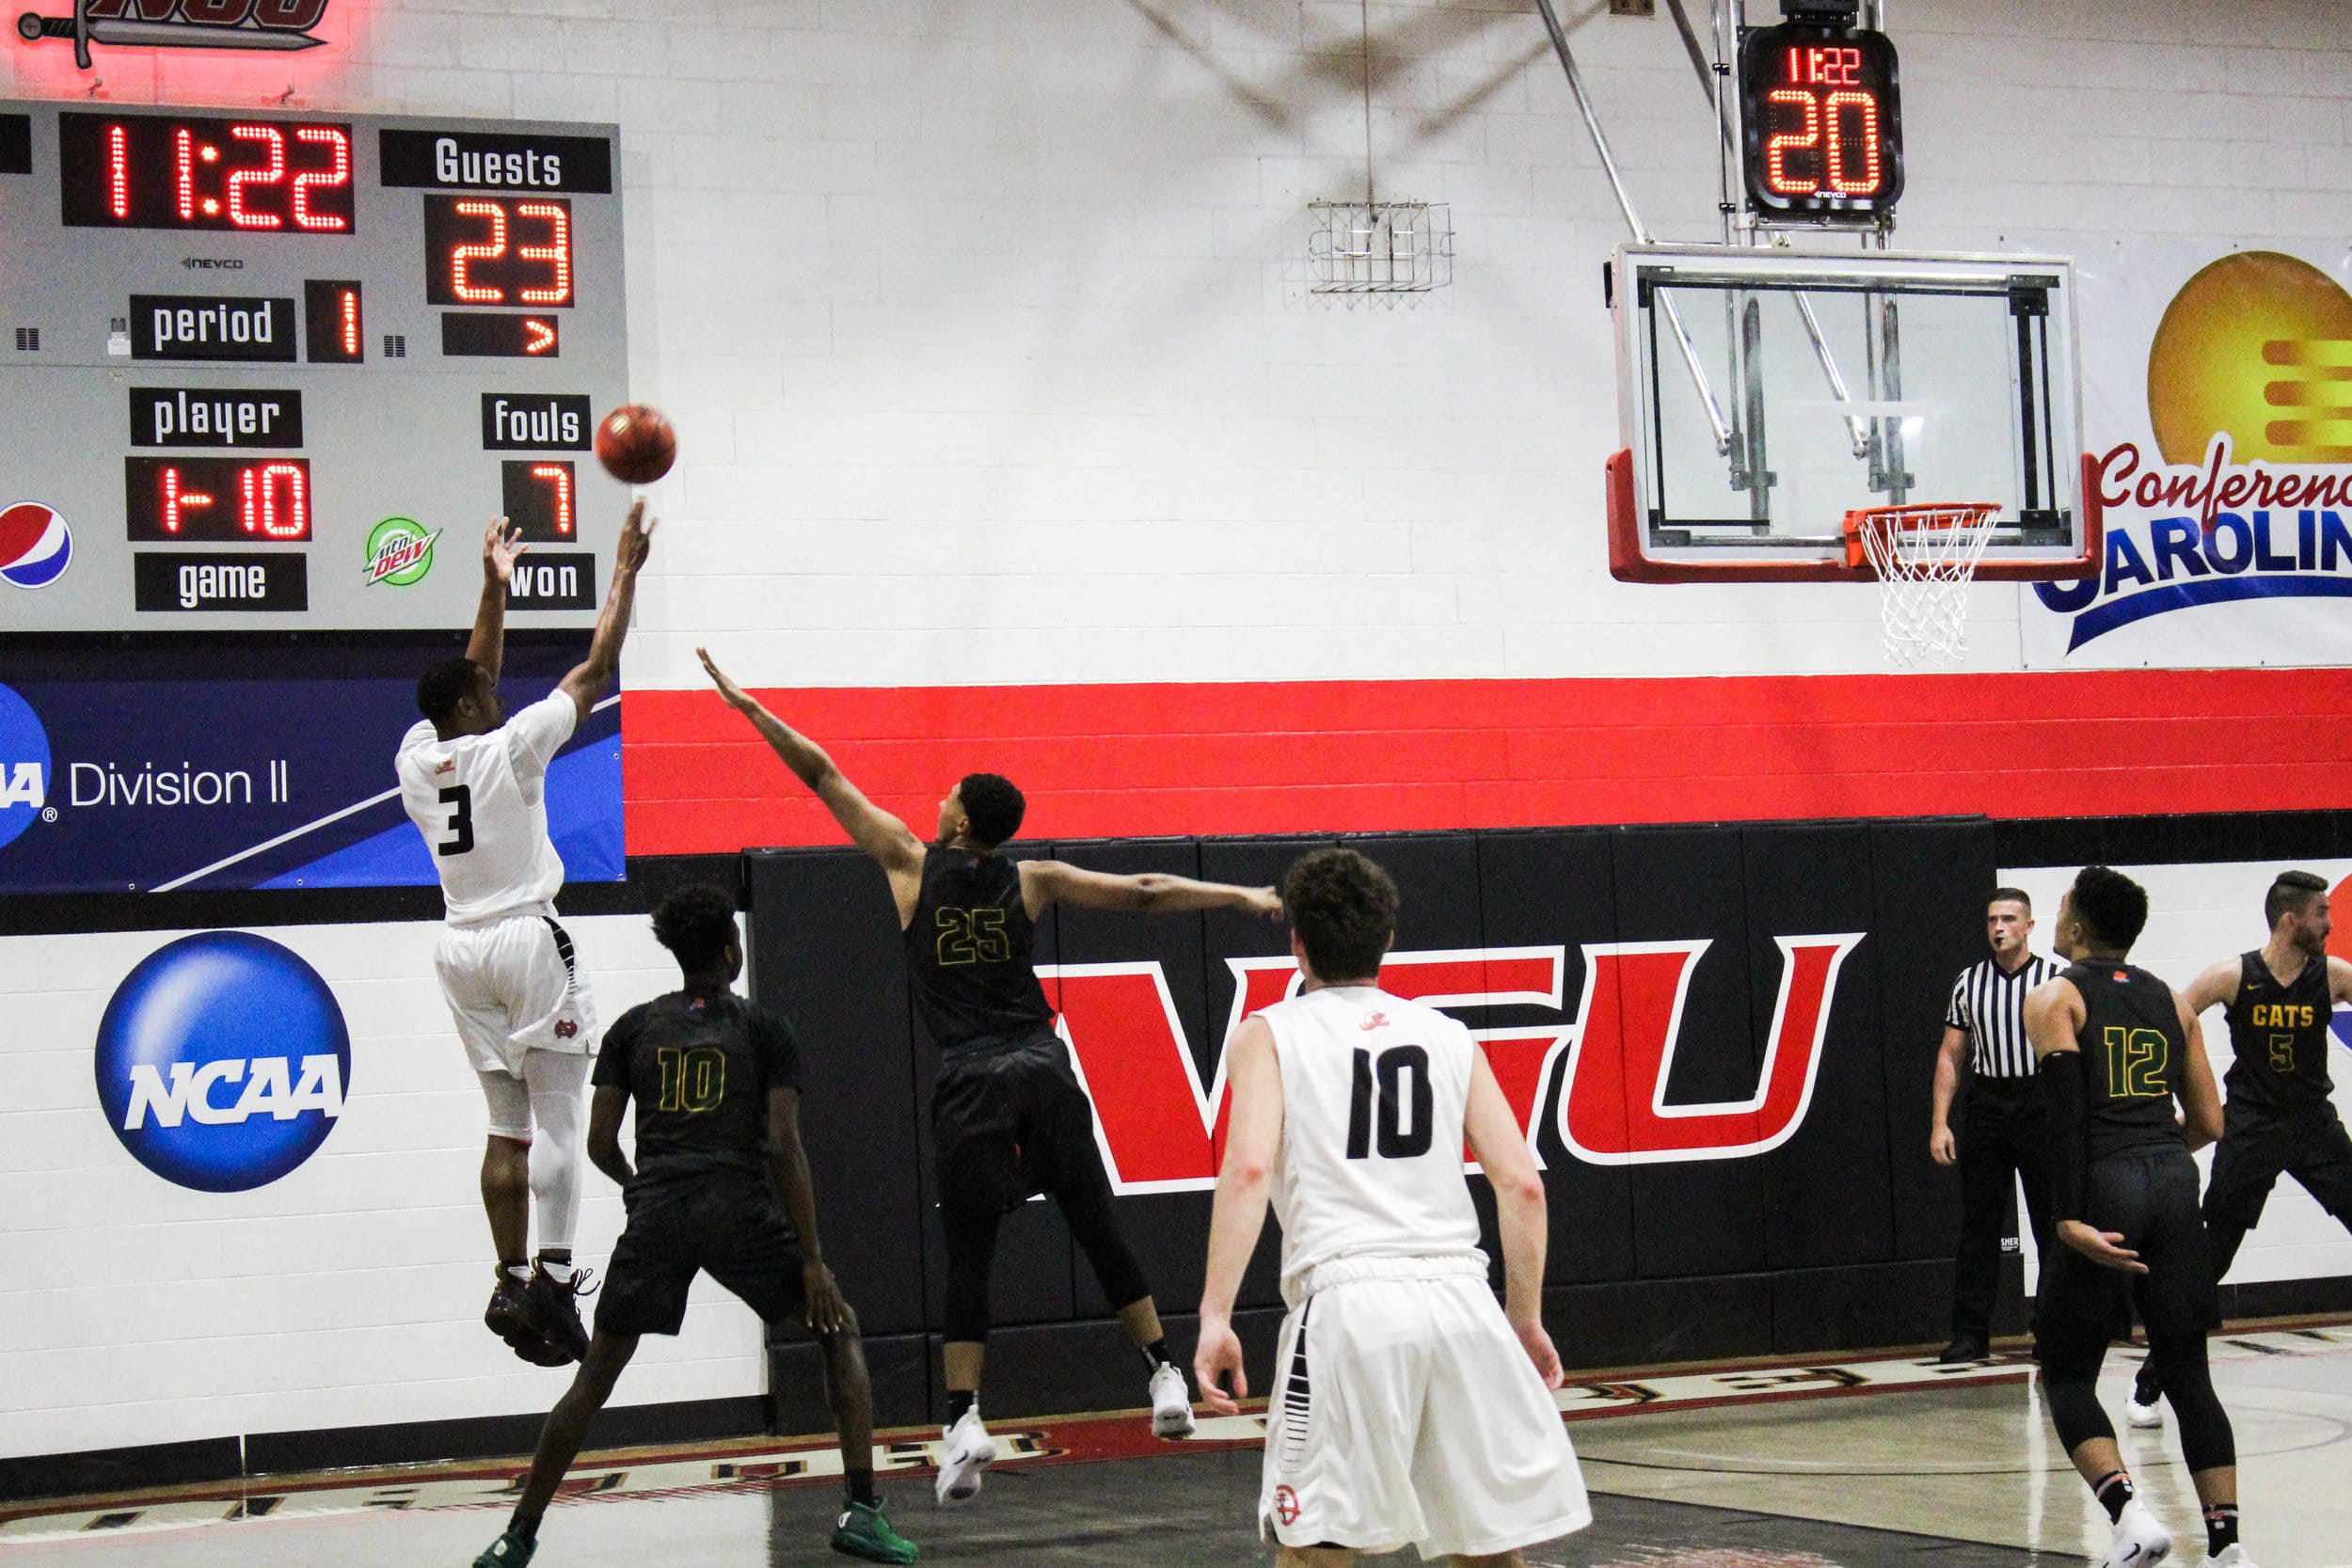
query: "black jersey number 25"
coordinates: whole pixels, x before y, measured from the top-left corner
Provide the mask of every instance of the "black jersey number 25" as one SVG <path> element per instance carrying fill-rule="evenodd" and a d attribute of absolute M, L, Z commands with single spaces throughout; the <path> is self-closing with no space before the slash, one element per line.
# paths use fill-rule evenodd
<path fill-rule="evenodd" d="M 437 854 L 445 857 L 469 852 L 474 847 L 475 839 L 470 812 L 470 791 L 469 785 L 457 784 L 441 788 L 438 792 L 439 801 L 453 807 L 449 823 L 451 837 L 437 845 Z"/>
<path fill-rule="evenodd" d="M 1427 1053 L 1419 1045 L 1398 1045 L 1382 1052 L 1375 1059 L 1368 1050 L 1353 1051 L 1353 1082 L 1346 1158 L 1366 1159 L 1375 1150 L 1381 1158 L 1414 1158 L 1429 1152 L 1434 1137 L 1434 1110 Z"/>

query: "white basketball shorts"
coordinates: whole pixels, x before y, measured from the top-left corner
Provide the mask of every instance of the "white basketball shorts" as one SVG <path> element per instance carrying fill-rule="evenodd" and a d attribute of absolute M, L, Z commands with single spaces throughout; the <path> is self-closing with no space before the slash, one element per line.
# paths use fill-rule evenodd
<path fill-rule="evenodd" d="M 1511 1329 L 1476 1259 L 1343 1259 L 1316 1270 L 1311 1291 L 1281 1325 L 1271 1401 L 1259 1519 L 1286 1545 L 1333 1544 L 1380 1554 L 1415 1544 L 1423 1559 L 1508 1552 L 1581 1529 L 1592 1517 L 1581 1477 L 1556 1404 Z"/>
<path fill-rule="evenodd" d="M 598 1033 L 593 1000 L 585 976 L 579 974 L 571 939 L 552 916 L 520 912 L 481 927 L 446 927 L 436 950 L 436 970 L 461 1039 L 476 1070 L 522 1077 L 524 1053 L 532 1050 L 594 1054 Z"/>

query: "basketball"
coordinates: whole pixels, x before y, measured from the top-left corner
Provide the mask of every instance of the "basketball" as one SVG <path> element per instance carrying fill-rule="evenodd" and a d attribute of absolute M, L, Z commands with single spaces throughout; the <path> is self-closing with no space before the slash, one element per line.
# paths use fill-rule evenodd
<path fill-rule="evenodd" d="M 646 484 L 661 479 L 673 466 L 677 452 L 674 429 L 664 414 L 649 405 L 623 404 L 609 412 L 596 430 L 594 445 L 596 455 L 607 471 L 627 484 Z"/>

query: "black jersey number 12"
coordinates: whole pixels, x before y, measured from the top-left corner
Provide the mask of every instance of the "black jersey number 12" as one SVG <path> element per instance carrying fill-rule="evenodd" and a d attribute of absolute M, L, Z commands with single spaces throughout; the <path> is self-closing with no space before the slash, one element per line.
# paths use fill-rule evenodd
<path fill-rule="evenodd" d="M 458 784 L 440 788 L 438 798 L 441 802 L 453 806 L 449 826 L 452 836 L 437 846 L 437 854 L 446 857 L 469 852 L 476 845 L 470 812 L 470 791 L 468 785 Z"/>
<path fill-rule="evenodd" d="M 1346 1158 L 1369 1158 L 1375 1148 L 1381 1158 L 1414 1158 L 1429 1152 L 1434 1138 L 1434 1110 L 1427 1053 L 1419 1045 L 1398 1045 L 1382 1052 L 1376 1059 L 1366 1049 L 1353 1051 L 1353 1082 Z"/>

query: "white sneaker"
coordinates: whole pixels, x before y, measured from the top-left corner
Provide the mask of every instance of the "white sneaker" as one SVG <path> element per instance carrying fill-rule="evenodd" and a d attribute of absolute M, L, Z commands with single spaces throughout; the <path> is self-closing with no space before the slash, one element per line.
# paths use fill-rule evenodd
<path fill-rule="evenodd" d="M 1152 1409 L 1152 1422 L 1154 1437 L 1174 1440 L 1189 1437 L 1195 1430 L 1195 1418 L 1184 1372 L 1172 1364 L 1163 1363 L 1151 1376 L 1149 1386 Z"/>
<path fill-rule="evenodd" d="M 2250 1558 L 2245 1554 L 2241 1544 L 2234 1543 L 2217 1556 L 2207 1556 L 2201 1568 L 2257 1568 Z"/>
<path fill-rule="evenodd" d="M 935 1501 L 941 1505 L 961 1503 L 976 1496 L 981 1488 L 982 1471 L 996 1456 L 996 1448 L 975 1405 L 942 1433 L 946 1449 L 940 1463 L 935 1484 Z"/>
<path fill-rule="evenodd" d="M 2153 1568 L 2169 1555 L 2173 1544 L 2171 1535 L 2137 1497 L 2126 1504 L 2114 1525 L 2111 1544 L 2097 1568 Z"/>
<path fill-rule="evenodd" d="M 2124 1409 L 2124 1415 L 2127 1425 L 2134 1428 L 2146 1429 L 2159 1428 L 2165 1423 L 2161 1395 L 2155 1400 L 2144 1404 L 2138 1402 L 2137 1387 L 2133 1391 L 2128 1397 Z"/>

